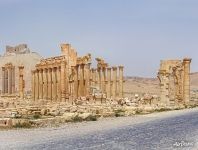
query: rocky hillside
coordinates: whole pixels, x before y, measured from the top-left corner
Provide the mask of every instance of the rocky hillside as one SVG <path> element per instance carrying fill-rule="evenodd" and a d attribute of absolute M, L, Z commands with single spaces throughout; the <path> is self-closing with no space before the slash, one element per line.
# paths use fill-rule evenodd
<path fill-rule="evenodd" d="M 141 94 L 145 93 L 156 94 L 158 95 L 160 92 L 159 86 L 159 82 L 157 78 L 152 78 L 136 77 L 125 77 L 125 84 L 124 91 L 127 96 L 130 96 L 132 94 Z M 194 72 L 196 73 L 191 73 L 191 89 L 197 89 L 198 91 L 198 72 Z"/>

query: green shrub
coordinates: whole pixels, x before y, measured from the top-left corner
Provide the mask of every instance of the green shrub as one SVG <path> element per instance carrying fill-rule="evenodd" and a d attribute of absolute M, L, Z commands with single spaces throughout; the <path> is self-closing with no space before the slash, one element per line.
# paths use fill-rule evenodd
<path fill-rule="evenodd" d="M 156 110 L 157 112 L 170 111 L 172 109 L 168 108 L 161 108 Z"/>
<path fill-rule="evenodd" d="M 19 123 L 21 122 L 18 123 L 14 126 L 12 127 L 17 128 L 30 128 L 31 126 L 32 125 L 28 122 Z"/>
<path fill-rule="evenodd" d="M 73 119 L 74 122 L 82 122 L 84 120 L 82 118 L 77 115 L 77 117 L 76 115 Z"/>
<path fill-rule="evenodd" d="M 120 117 L 125 115 L 125 111 L 121 109 L 117 109 L 119 110 L 114 110 L 115 116 L 116 117 Z"/>
<path fill-rule="evenodd" d="M 38 114 L 34 114 L 33 117 L 33 119 L 40 119 L 41 117 L 42 116 Z"/>
<path fill-rule="evenodd" d="M 86 121 L 97 121 L 97 117 L 92 115 L 87 118 L 86 117 Z"/>

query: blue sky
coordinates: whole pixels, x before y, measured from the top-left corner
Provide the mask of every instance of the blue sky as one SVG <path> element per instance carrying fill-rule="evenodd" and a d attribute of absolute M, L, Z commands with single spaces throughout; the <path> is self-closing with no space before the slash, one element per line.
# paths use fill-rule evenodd
<path fill-rule="evenodd" d="M 121 64 L 125 66 L 125 75 L 155 77 L 160 64 L 160 59 L 181 59 L 184 57 L 190 57 L 193 59 L 192 64 L 192 72 L 198 71 L 198 42 L 198 0 L 0 0 L 0 53 L 4 53 L 6 45 L 16 45 L 20 43 L 27 43 L 30 48 L 45 57 L 60 55 L 60 43 L 71 43 L 77 50 L 80 56 L 88 53 L 92 53 L 93 57 L 102 57 L 112 65 L 117 65 Z"/>

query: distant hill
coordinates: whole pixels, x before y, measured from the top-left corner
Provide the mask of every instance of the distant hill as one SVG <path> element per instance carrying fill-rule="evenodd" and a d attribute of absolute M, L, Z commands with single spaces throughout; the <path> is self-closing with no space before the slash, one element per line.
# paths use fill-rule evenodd
<path fill-rule="evenodd" d="M 124 91 L 126 95 L 130 96 L 132 94 L 136 94 L 134 93 L 140 94 L 147 93 L 156 94 L 158 95 L 160 93 L 159 82 L 157 78 L 150 78 L 140 77 L 134 76 L 136 77 L 131 76 L 127 76 L 126 78 L 125 76 L 125 84 Z M 198 72 L 195 72 L 190 74 L 191 82 L 191 89 L 198 89 Z"/>

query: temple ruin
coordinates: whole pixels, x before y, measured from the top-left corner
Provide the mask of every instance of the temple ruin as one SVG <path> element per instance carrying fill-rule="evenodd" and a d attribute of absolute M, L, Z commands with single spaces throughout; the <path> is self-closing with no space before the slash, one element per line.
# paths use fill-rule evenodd
<path fill-rule="evenodd" d="M 189 58 L 184 58 L 182 62 L 182 60 L 162 60 L 160 65 L 160 69 L 158 73 L 158 77 L 160 82 L 160 84 L 161 96 L 160 94 L 161 103 L 166 106 L 184 105 L 188 105 L 190 102 L 190 67 L 191 59 Z"/>
<path fill-rule="evenodd" d="M 96 58 L 97 64 L 97 68 L 91 68 L 92 61 L 91 54 L 87 54 L 86 56 L 80 57 L 77 56 L 77 53 L 74 48 L 72 48 L 70 44 L 61 44 L 61 56 L 54 57 L 43 59 L 36 65 L 36 69 L 32 71 L 32 98 L 36 101 L 44 99 L 51 101 L 68 102 L 72 102 L 76 99 L 80 97 L 85 97 L 88 99 L 93 100 L 96 95 L 93 95 L 99 92 L 105 98 L 114 98 L 114 99 L 123 97 L 123 81 L 124 83 L 123 74 L 123 66 L 115 67 L 109 67 L 107 63 L 101 58 Z M 119 68 L 119 73 L 117 72 Z"/>
<path fill-rule="evenodd" d="M 38 54 L 30 51 L 26 44 L 21 44 L 19 45 L 14 47 L 10 46 L 6 46 L 6 50 L 4 55 L 0 57 L 0 85 L 1 83 L 0 89 L 1 93 L 1 97 L 14 97 L 18 96 L 22 98 L 24 97 L 24 94 L 31 94 L 31 70 L 33 70 L 34 69 L 36 64 L 40 61 L 42 57 Z"/>

